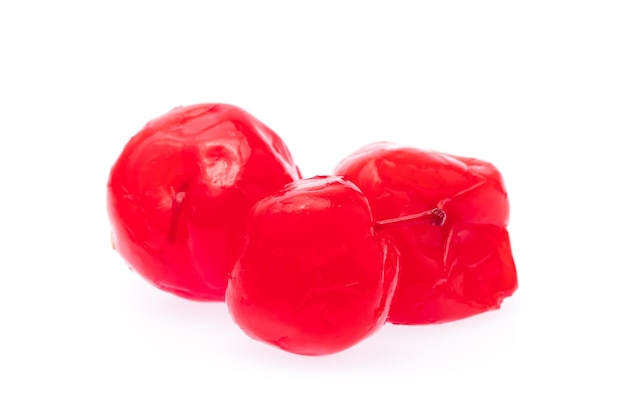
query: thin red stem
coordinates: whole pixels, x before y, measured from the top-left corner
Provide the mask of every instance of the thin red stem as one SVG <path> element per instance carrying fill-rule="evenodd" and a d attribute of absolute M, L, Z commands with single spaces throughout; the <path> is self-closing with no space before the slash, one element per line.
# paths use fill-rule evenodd
<path fill-rule="evenodd" d="M 446 218 L 446 214 L 441 208 L 435 208 L 419 213 L 383 220 L 376 222 L 375 227 L 377 229 L 381 229 L 399 226 L 418 224 L 427 224 L 437 226 L 442 226 L 445 222 Z"/>

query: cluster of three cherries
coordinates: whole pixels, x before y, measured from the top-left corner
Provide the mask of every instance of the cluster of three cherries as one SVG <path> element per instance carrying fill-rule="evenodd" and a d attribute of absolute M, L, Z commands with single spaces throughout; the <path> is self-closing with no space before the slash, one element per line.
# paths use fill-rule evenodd
<path fill-rule="evenodd" d="M 175 109 L 145 125 L 127 144 L 110 172 L 107 201 L 114 246 L 130 267 L 160 289 L 194 300 L 225 300 L 233 319 L 249 336 L 294 353 L 312 355 L 329 354 L 344 350 L 372 334 L 387 321 L 396 324 L 428 324 L 455 320 L 494 309 L 517 289 L 517 276 L 506 227 L 510 208 L 501 174 L 488 162 L 386 143 L 368 144 L 341 162 L 331 176 L 303 179 L 284 142 L 270 129 L 243 109 L 228 104 L 199 104 Z"/>

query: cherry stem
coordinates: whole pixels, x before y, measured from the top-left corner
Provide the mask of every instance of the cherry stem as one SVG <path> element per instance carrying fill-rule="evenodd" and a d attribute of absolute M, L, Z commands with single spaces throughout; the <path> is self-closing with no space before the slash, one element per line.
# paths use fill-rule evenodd
<path fill-rule="evenodd" d="M 186 187 L 185 187 L 172 196 L 171 217 L 169 229 L 167 237 L 168 242 L 172 243 L 175 241 L 178 224 L 180 219 L 181 211 L 182 204 L 185 198 L 186 194 Z"/>
<path fill-rule="evenodd" d="M 442 226 L 446 220 L 446 214 L 441 208 L 434 208 L 420 213 L 383 220 L 376 222 L 375 227 L 376 230 L 393 227 L 416 224 L 428 224 L 436 226 Z"/>

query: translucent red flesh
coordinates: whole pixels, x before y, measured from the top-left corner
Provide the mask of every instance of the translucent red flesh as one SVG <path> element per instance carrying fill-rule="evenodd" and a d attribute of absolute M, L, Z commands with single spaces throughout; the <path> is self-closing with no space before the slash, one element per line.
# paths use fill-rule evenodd
<path fill-rule="evenodd" d="M 494 166 L 483 161 L 383 143 L 368 145 L 344 160 L 334 171 L 347 179 L 323 177 L 302 180 L 288 150 L 277 135 L 247 112 L 231 105 L 207 104 L 178 108 L 149 123 L 129 141 L 111 171 L 108 188 L 108 209 L 113 227 L 113 245 L 133 269 L 161 289 L 195 300 L 222 300 L 225 296 L 234 319 L 249 336 L 298 354 L 320 355 L 342 351 L 376 331 L 386 320 L 399 324 L 425 324 L 455 320 L 496 308 L 517 289 L 517 277 L 508 234 L 509 205 L 502 177 Z M 444 225 L 428 225 L 440 220 L 426 214 L 421 225 L 398 219 L 438 208 L 446 212 Z"/>
<path fill-rule="evenodd" d="M 253 203 L 300 177 L 287 148 L 276 134 L 248 113 L 234 106 L 222 104 L 199 104 L 175 109 L 149 123 L 129 141 L 111 170 L 108 187 L 108 210 L 113 229 L 114 246 L 131 267 L 159 288 L 187 298 L 201 300 L 223 300 L 228 273 L 234 260 L 233 247 L 241 237 L 241 224 Z"/>
<path fill-rule="evenodd" d="M 317 355 L 333 353 L 352 346 L 378 329 L 386 320 L 390 302 L 397 278 L 397 257 L 395 249 L 388 241 L 373 231 L 372 217 L 367 200 L 356 187 L 337 178 L 318 177 L 292 183 L 276 195 L 265 198 L 256 204 L 247 222 L 247 235 L 228 286 L 226 300 L 233 318 L 246 333 L 254 338 L 299 354 Z"/>
<path fill-rule="evenodd" d="M 385 143 L 376 143 L 360 149 L 339 164 L 335 172 L 356 184 L 369 200 L 375 220 L 379 221 L 416 213 L 438 207 L 447 212 L 444 226 L 419 225 L 395 226 L 382 230 L 391 237 L 400 254 L 400 267 L 398 285 L 391 306 L 389 321 L 398 324 L 416 324 L 437 323 L 459 319 L 499 307 L 504 298 L 513 294 L 517 287 L 517 277 L 507 230 L 509 207 L 506 191 L 500 174 L 495 167 L 487 162 Z"/>

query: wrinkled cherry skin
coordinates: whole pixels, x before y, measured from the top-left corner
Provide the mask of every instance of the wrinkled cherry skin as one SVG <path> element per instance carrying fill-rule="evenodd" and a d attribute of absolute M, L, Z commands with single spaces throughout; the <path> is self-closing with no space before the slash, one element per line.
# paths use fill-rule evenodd
<path fill-rule="evenodd" d="M 509 206 L 507 194 L 501 175 L 493 165 L 483 161 L 428 151 L 382 142 L 365 146 L 344 160 L 337 166 L 335 173 L 356 184 L 369 200 L 375 220 L 383 220 L 411 214 L 437 207 L 445 211 L 447 217 L 443 226 L 419 225 L 396 226 L 380 230 L 391 236 L 400 254 L 400 269 L 398 285 L 391 307 L 389 321 L 396 324 L 420 324 L 439 323 L 463 318 L 499 307 L 503 299 L 513 294 L 517 287 L 517 275 L 506 228 L 509 216 Z"/>
<path fill-rule="evenodd" d="M 251 337 L 297 354 L 322 355 L 338 352 L 351 346 L 373 333 L 386 321 L 392 295 L 396 285 L 398 265 L 397 252 L 391 243 L 374 231 L 370 206 L 361 191 L 352 184 L 335 177 L 317 177 L 291 183 L 280 192 L 256 203 L 247 221 L 247 234 L 227 288 L 226 299 L 230 313 L 237 324 Z"/>
<path fill-rule="evenodd" d="M 198 300 L 223 300 L 228 273 L 234 261 L 233 247 L 241 237 L 241 221 L 255 202 L 301 176 L 286 146 L 273 131 L 242 109 L 228 104 L 199 104 L 177 108 L 150 122 L 129 141 L 111 170 L 108 185 L 107 203 L 115 248 L 133 269 L 159 288 L 186 298 Z"/>

